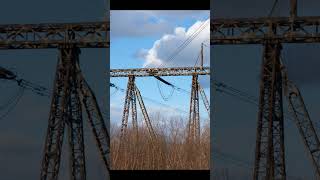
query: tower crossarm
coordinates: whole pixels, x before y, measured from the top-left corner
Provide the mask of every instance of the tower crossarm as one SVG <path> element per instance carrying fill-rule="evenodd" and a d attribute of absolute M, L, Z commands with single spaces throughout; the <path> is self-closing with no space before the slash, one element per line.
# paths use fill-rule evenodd
<path fill-rule="evenodd" d="M 57 48 L 62 45 L 67 44 L 71 44 L 75 45 L 80 48 L 108 48 L 110 43 L 109 42 L 109 33 L 110 29 L 109 22 L 85 22 L 83 23 L 54 23 L 32 24 L 8 24 L 0 25 L 0 50 L 13 49 L 34 49 L 53 48 Z"/>
<path fill-rule="evenodd" d="M 320 16 L 312 16 L 308 17 L 307 16 L 303 17 L 296 17 L 293 19 L 289 17 L 280 17 L 258 18 L 241 18 L 219 19 L 211 19 L 210 32 L 211 45 L 219 45 L 242 44 L 262 44 L 267 40 L 282 43 L 311 43 L 320 42 L 320 33 L 319 29 L 320 23 Z M 273 28 L 271 33 L 270 28 Z"/>
<path fill-rule="evenodd" d="M 131 75 L 132 76 L 140 77 L 147 76 L 192 76 L 193 74 L 204 75 L 209 75 L 210 73 L 210 67 L 203 67 L 202 69 L 199 67 L 176 67 L 174 68 L 146 68 L 126 69 L 114 69 L 110 70 L 110 76 L 113 77 L 127 77 Z"/>

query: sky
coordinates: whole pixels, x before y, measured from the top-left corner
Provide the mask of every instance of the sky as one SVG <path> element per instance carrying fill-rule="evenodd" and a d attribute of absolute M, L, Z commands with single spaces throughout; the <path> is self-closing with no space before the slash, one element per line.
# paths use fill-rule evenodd
<path fill-rule="evenodd" d="M 111 21 L 111 30 L 110 67 L 112 69 L 171 67 L 194 67 L 200 52 L 202 41 L 204 44 L 204 65 L 209 67 L 210 63 L 209 32 L 209 18 L 210 14 L 209 11 L 111 11 L 110 19 Z M 183 91 L 174 90 L 166 85 L 157 81 L 154 77 L 140 77 L 136 79 L 136 83 L 142 95 L 149 114 L 155 114 L 158 112 L 166 112 L 166 116 L 162 113 L 163 118 L 178 117 L 184 117 L 186 124 L 189 110 L 190 97 L 190 93 Z M 110 89 L 110 98 L 111 102 L 110 107 L 111 124 L 121 126 L 122 113 L 124 104 L 125 92 L 118 91 L 115 89 Z M 190 92 L 191 90 L 191 81 L 192 77 L 162 77 L 166 80 L 178 87 L 182 88 Z M 195 39 L 184 49 L 176 56 L 169 61 L 170 57 L 183 42 L 203 26 L 203 29 Z M 127 87 L 128 78 L 111 78 L 110 82 L 124 89 Z M 200 101 L 200 110 L 201 124 L 209 123 L 208 118 L 208 114 L 205 109 L 202 101 Z M 201 86 L 205 89 L 206 94 L 210 99 L 209 88 L 209 77 L 204 77 L 199 77 Z M 141 115 L 138 109 L 138 121 L 142 122 Z"/>
<path fill-rule="evenodd" d="M 39 96 L 31 92 L 26 90 L 15 108 L 4 118 L 0 119 L 0 179 L 9 180 L 24 179 L 29 180 L 38 179 L 40 175 L 40 167 L 48 120 L 50 107 L 50 98 Z M 62 0 L 51 1 L 33 0 L 25 1 L 15 0 L 1 2 L 0 11 L 0 24 L 35 23 L 66 22 L 79 22 L 100 21 L 105 19 L 106 9 L 105 2 L 102 0 L 95 1 L 79 0 L 70 0 L 66 1 Z M 7 68 L 15 72 L 20 77 L 43 86 L 52 90 L 56 64 L 57 62 L 58 50 L 54 49 L 43 49 L 39 50 L 0 50 L 0 66 Z M 107 60 L 109 53 L 104 49 L 82 49 L 80 60 L 82 70 L 87 81 L 95 93 L 102 111 L 107 112 L 106 106 L 107 102 L 108 91 L 106 74 L 108 65 Z M 85 137 L 87 158 L 88 178 L 100 180 L 105 179 L 104 167 L 99 158 L 97 149 L 91 132 L 85 118 Z M 4 105 L 11 97 L 15 96 L 18 90 L 16 83 L 5 81 L 0 81 L 0 106 Z M 67 161 L 63 161 L 61 171 L 60 179 L 64 180 L 69 179 L 68 174 L 68 166 Z M 68 159 L 68 150 L 65 143 L 64 147 L 63 160 Z M 2 110 L 0 116 L 6 112 Z M 109 119 L 105 119 L 107 125 Z"/>
<path fill-rule="evenodd" d="M 245 180 L 251 178 L 254 159 L 255 144 L 258 107 L 249 104 L 231 96 L 217 92 L 212 92 L 213 120 L 211 127 L 211 144 L 213 165 L 219 173 L 223 169 L 227 169 L 230 175 L 229 179 Z M 211 66 L 215 73 L 213 78 L 223 82 L 233 87 L 246 92 L 254 96 L 258 97 L 259 93 L 259 85 L 260 67 L 262 60 L 262 45 L 236 45 L 218 46 L 211 46 Z M 314 121 L 319 132 L 318 120 L 320 116 L 319 108 L 320 72 L 318 69 L 320 62 L 318 56 L 319 48 L 319 44 L 299 44 L 283 44 L 282 56 L 289 72 L 289 76 L 297 85 L 300 89 L 312 120 Z M 288 179 L 295 179 L 292 177 L 298 177 L 311 180 L 315 179 L 314 170 L 297 128 L 291 119 L 285 117 L 285 142 L 286 164 Z M 274 1 L 267 1 L 245 0 L 240 1 L 232 0 L 216 0 L 211 5 L 211 19 L 219 18 L 264 17 L 268 15 Z M 319 10 L 320 2 L 315 0 L 306 0 L 302 1 L 298 1 L 298 16 L 320 16 Z M 289 16 L 289 0 L 287 1 L 278 1 L 278 5 L 275 9 L 273 16 Z M 225 156 L 219 155 L 215 149 L 218 149 L 226 154 Z M 286 102 L 284 106 L 285 111 L 289 111 Z"/>
<path fill-rule="evenodd" d="M 4 119 L 0 120 L 0 166 L 1 178 L 6 180 L 25 179 L 38 179 L 45 134 L 46 132 L 50 100 L 26 91 L 16 108 Z M 214 108 L 211 130 L 211 137 L 212 147 L 218 148 L 227 154 L 228 159 L 224 159 L 213 152 L 212 157 L 216 170 L 228 168 L 234 180 L 250 179 L 252 172 L 251 168 L 253 163 L 257 115 L 257 108 L 244 102 L 214 91 L 211 96 L 211 103 Z M 2 2 L 0 8 L 0 24 L 97 21 L 105 19 L 105 13 L 108 8 L 106 1 L 71 0 L 67 1 L 59 0 L 54 1 L 32 0 L 26 1 L 13 0 Z M 211 46 L 211 66 L 215 72 L 215 78 L 258 97 L 258 89 L 262 47 L 258 45 L 237 46 Z M 299 87 L 302 93 L 312 119 L 316 122 L 319 116 L 320 85 L 318 77 L 320 76 L 318 54 L 319 44 L 311 45 L 292 45 L 284 45 L 283 56 L 289 69 L 289 74 Z M 19 76 L 47 87 L 51 90 L 57 57 L 57 50 L 11 50 L 9 51 L 0 51 L 0 65 L 16 72 Z M 131 40 L 139 43 L 131 43 L 129 48 L 116 56 L 111 54 L 112 59 L 133 60 L 125 66 L 134 67 L 143 67 L 145 60 L 136 58 L 141 49 L 152 49 L 155 41 L 161 39 L 163 31 L 173 34 L 175 26 L 188 28 L 198 20 L 204 20 L 204 15 L 197 18 L 191 18 L 185 21 L 172 20 L 159 23 L 164 25 L 162 29 L 157 26 L 151 26 L 152 31 L 143 32 L 146 28 L 135 28 L 134 34 L 125 34 L 136 26 L 131 26 L 123 32 L 119 31 L 112 38 L 114 47 L 126 46 L 121 41 Z M 287 118 L 285 131 L 287 171 L 289 175 L 314 180 L 313 168 L 294 124 Z M 108 51 L 104 49 L 91 50 L 82 50 L 81 61 L 86 78 L 96 94 L 102 107 L 108 93 L 108 88 L 104 82 L 107 64 L 105 60 L 109 57 Z M 211 18 L 226 17 L 265 17 L 269 12 L 272 6 L 272 1 L 241 0 L 215 0 L 211 5 Z M 316 0 L 299 0 L 298 5 L 298 14 L 302 16 L 319 15 L 320 2 Z M 0 106 L 17 92 L 17 86 L 13 83 L 0 81 Z M 89 148 L 92 152 L 91 164 L 88 177 L 95 179 L 104 179 L 97 159 L 95 155 L 96 149 Z M 149 93 L 146 89 L 141 89 L 143 95 L 161 101 L 156 84 L 151 79 Z M 275 10 L 274 16 L 285 16 L 289 14 L 288 1 L 278 1 L 279 5 Z M 111 62 L 112 68 L 121 68 L 125 65 L 122 60 Z M 190 88 L 189 83 L 183 84 L 179 76 L 178 85 L 186 89 Z M 114 105 L 122 110 L 122 99 L 118 99 Z M 126 79 L 117 81 L 119 86 L 126 87 Z M 94 147 L 94 143 L 89 135 L 88 147 Z M 177 102 L 178 93 L 169 100 Z M 170 90 L 164 85 L 160 86 L 169 94 Z M 179 97 L 189 99 L 184 93 L 179 93 Z M 138 87 L 148 82 L 137 81 Z M 181 108 L 188 112 L 187 108 L 177 103 Z M 145 33 L 144 41 L 138 36 Z M 67 179 L 65 167 L 63 179 Z M 133 17 L 126 16 L 121 22 Z M 178 13 L 177 18 L 183 15 Z M 163 15 L 169 18 L 173 16 Z"/>

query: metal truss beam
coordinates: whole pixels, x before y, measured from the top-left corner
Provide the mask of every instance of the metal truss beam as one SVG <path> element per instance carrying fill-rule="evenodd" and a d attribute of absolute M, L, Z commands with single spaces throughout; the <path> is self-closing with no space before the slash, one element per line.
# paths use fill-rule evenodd
<path fill-rule="evenodd" d="M 311 43 L 320 42 L 320 16 L 313 16 L 309 17 L 295 17 L 294 19 L 287 17 L 254 18 L 245 18 L 223 19 L 215 19 L 211 20 L 210 32 L 211 45 L 219 45 L 242 44 L 261 44 L 267 41 L 272 41 L 282 43 Z M 272 28 L 274 33 L 270 33 L 269 28 Z"/>
<path fill-rule="evenodd" d="M 260 87 L 260 93 L 259 108 L 257 132 L 255 160 L 253 179 L 256 180 L 285 180 L 286 178 L 285 162 L 284 139 L 283 118 L 282 85 L 281 67 L 280 60 L 281 45 L 279 44 L 268 43 L 265 44 L 262 68 Z"/>
<path fill-rule="evenodd" d="M 42 161 L 41 171 L 40 178 L 42 180 L 55 180 L 58 178 L 60 163 L 61 153 L 63 142 L 63 138 L 65 123 L 65 118 L 67 102 L 67 97 L 69 96 L 68 85 L 67 76 L 70 76 L 68 72 L 64 70 L 65 63 L 59 58 L 57 66 L 55 79 L 52 99 L 48 125 L 46 139 L 44 149 L 44 155 Z"/>
<path fill-rule="evenodd" d="M 121 141 L 125 141 L 128 124 L 128 120 L 130 108 L 131 105 L 132 115 L 132 123 L 135 133 L 137 133 L 138 129 L 137 115 L 136 100 L 138 100 L 139 105 L 141 109 L 146 125 L 150 135 L 153 140 L 156 136 L 156 135 L 153 128 L 148 114 L 145 106 L 140 92 L 138 88 L 136 87 L 135 82 L 135 77 L 131 75 L 129 77 L 126 94 L 122 119 L 121 136 Z"/>
<path fill-rule="evenodd" d="M 196 144 L 200 143 L 200 125 L 199 106 L 199 89 L 198 84 L 199 86 L 198 79 L 198 75 L 193 75 L 192 78 L 192 86 L 191 90 L 190 107 L 189 117 L 188 130 L 188 141 Z"/>
<path fill-rule="evenodd" d="M 151 138 L 153 140 L 155 140 L 157 136 L 152 126 L 149 116 L 147 112 L 147 110 L 144 104 L 141 94 L 139 90 L 136 86 L 135 84 L 135 93 L 141 109 L 145 122 Z"/>
<path fill-rule="evenodd" d="M 122 119 L 121 133 L 120 137 L 121 143 L 121 149 L 123 144 L 122 144 L 126 137 L 128 124 L 129 113 L 130 109 L 130 105 L 132 106 L 136 106 L 135 87 L 135 77 L 133 76 L 129 76 L 128 84 L 127 87 L 125 100 Z M 136 119 L 137 121 L 136 107 L 132 107 L 135 111 L 130 112 L 132 113 L 134 127 L 137 127 L 137 124 Z M 134 99 L 134 103 L 133 101 Z"/>
<path fill-rule="evenodd" d="M 203 101 L 205 107 L 208 113 L 208 117 L 210 118 L 210 104 L 204 90 L 200 85 L 201 84 L 198 84 L 199 92 Z"/>
<path fill-rule="evenodd" d="M 127 144 L 129 139 L 128 136 L 127 132 L 128 126 L 128 121 L 130 110 L 130 105 L 131 107 L 132 120 L 132 124 L 134 135 L 134 140 L 133 144 L 138 142 L 138 126 L 136 101 L 138 101 L 141 110 L 143 115 L 143 117 L 151 139 L 153 144 L 153 140 L 155 140 L 156 136 L 156 134 L 152 126 L 147 110 L 145 106 L 140 92 L 138 88 L 136 87 L 135 82 L 135 77 L 131 75 L 128 77 L 128 81 L 125 100 L 123 112 L 121 129 L 120 136 L 120 143 L 117 150 L 118 152 L 115 159 L 116 162 L 112 163 L 116 166 L 117 164 L 120 160 L 120 156 L 125 159 L 127 155 L 125 152 L 128 150 L 126 144 Z M 135 153 L 139 153 L 135 150 L 134 149 Z"/>
<path fill-rule="evenodd" d="M 68 44 L 72 44 L 80 48 L 109 48 L 110 40 L 108 31 L 110 30 L 109 22 L 89 22 L 87 23 L 56 23 L 34 24 L 14 24 L 0 25 L 0 50 L 13 49 L 34 49 L 53 48 L 57 48 L 63 45 Z"/>
<path fill-rule="evenodd" d="M 195 74 L 200 75 L 209 75 L 210 73 L 210 67 L 202 67 L 204 68 L 198 67 L 178 67 L 174 68 L 147 68 L 127 69 L 114 69 L 110 70 L 110 76 L 113 77 L 123 77 L 134 76 L 138 77 L 151 76 L 191 76 Z"/>
<path fill-rule="evenodd" d="M 68 134 L 70 166 L 70 179 L 75 180 L 86 180 L 85 154 L 83 128 L 83 117 L 82 106 L 83 106 L 88 115 L 88 119 L 92 129 L 102 159 L 106 166 L 107 172 L 109 169 L 108 157 L 110 144 L 109 143 L 110 139 L 100 111 L 94 95 L 88 84 L 85 81 L 80 69 L 79 60 L 80 49 L 75 46 L 64 46 L 60 48 L 60 56 L 57 67 L 56 78 L 54 84 L 54 91 L 51 107 L 48 126 L 40 177 L 41 180 L 58 180 L 64 134 L 65 126 L 68 130 Z"/>
<path fill-rule="evenodd" d="M 197 166 L 200 161 L 199 160 L 198 155 L 199 157 L 198 149 L 197 149 L 200 145 L 200 125 L 199 104 L 199 90 L 198 75 L 196 74 L 192 76 L 192 83 L 191 92 L 190 103 L 189 120 L 187 128 L 187 137 L 186 141 L 188 146 L 186 150 L 186 156 L 187 160 L 191 167 Z"/>
<path fill-rule="evenodd" d="M 80 49 L 73 47 L 66 48 L 60 48 L 61 56 L 62 60 L 66 62 L 65 65 L 65 70 L 70 72 L 68 76 L 66 76 L 68 87 L 67 91 L 69 92 L 67 98 L 67 102 L 65 118 L 65 122 L 67 126 L 68 132 L 69 151 L 70 163 L 71 163 L 70 170 L 71 174 L 70 175 L 70 179 L 75 180 L 85 180 L 86 178 L 85 156 L 84 143 L 83 129 L 82 110 L 82 106 L 79 95 L 82 92 L 77 91 L 80 89 L 78 77 L 79 72 L 75 64 L 78 64 L 79 59 Z"/>
<path fill-rule="evenodd" d="M 285 91 L 287 99 L 288 99 L 290 112 L 291 112 L 297 126 L 300 134 L 307 150 L 310 155 L 312 161 L 315 168 L 318 180 L 320 177 L 320 141 L 318 137 L 318 135 L 311 120 L 303 99 L 301 94 L 297 86 L 286 78 L 285 85 Z"/>
<path fill-rule="evenodd" d="M 88 84 L 82 74 L 80 74 L 79 79 L 81 92 L 81 96 L 82 102 L 84 106 L 88 117 L 88 121 L 91 127 L 100 155 L 101 158 L 106 168 L 109 172 L 110 168 L 110 156 L 109 158 L 110 150 L 110 136 L 106 126 L 101 112 L 99 107 L 95 96 L 93 91 Z M 79 70 L 80 72 L 80 67 Z"/>

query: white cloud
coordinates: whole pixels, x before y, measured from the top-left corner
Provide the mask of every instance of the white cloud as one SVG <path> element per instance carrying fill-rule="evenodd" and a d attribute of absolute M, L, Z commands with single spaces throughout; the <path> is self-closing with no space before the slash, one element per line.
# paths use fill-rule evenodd
<path fill-rule="evenodd" d="M 193 66 L 196 62 L 200 52 L 202 42 L 206 42 L 207 44 L 210 36 L 210 32 L 209 19 L 205 21 L 198 21 L 191 26 L 187 29 L 183 27 L 176 27 L 173 34 L 165 34 L 158 40 L 154 42 L 153 47 L 147 50 L 143 49 L 139 51 L 140 58 L 142 58 L 145 62 L 143 67 L 157 67 L 162 64 L 167 67 L 178 66 Z M 170 60 L 170 56 L 180 47 L 180 45 L 184 42 L 194 33 L 200 28 L 206 26 L 189 45 L 178 54 L 175 58 L 171 59 Z M 210 55 L 210 47 L 204 47 L 204 61 L 205 65 L 209 65 Z M 207 26 L 203 25 L 206 24 Z"/>
<path fill-rule="evenodd" d="M 111 29 L 111 38 L 124 37 L 131 37 L 157 35 L 161 35 L 164 33 L 170 33 L 174 26 L 173 21 L 176 20 L 189 19 L 194 19 L 202 17 L 206 15 L 208 16 L 208 11 L 149 11 L 144 11 L 140 10 L 136 11 L 120 10 L 115 11 L 110 11 Z"/>
<path fill-rule="evenodd" d="M 198 21 L 191 26 L 187 29 L 183 27 L 176 27 L 173 34 L 164 34 L 159 40 L 155 41 L 152 48 L 148 49 L 141 49 L 136 53 L 136 57 L 144 60 L 143 67 L 160 67 L 158 66 L 167 67 L 173 67 L 182 66 L 180 67 L 189 66 L 194 66 L 199 56 L 201 48 L 201 43 L 209 44 L 210 31 L 209 20 L 208 18 L 206 21 Z M 207 22 L 207 25 L 189 45 L 181 51 L 178 55 L 173 58 L 170 58 L 173 53 L 176 52 L 177 48 L 191 36 L 195 32 L 196 32 L 200 26 Z M 204 46 L 204 63 L 205 67 L 210 65 L 210 50 L 209 46 Z M 202 76 L 198 79 L 204 88 L 208 88 L 210 84 L 210 80 L 209 76 Z M 198 64 L 199 66 L 199 59 Z"/>

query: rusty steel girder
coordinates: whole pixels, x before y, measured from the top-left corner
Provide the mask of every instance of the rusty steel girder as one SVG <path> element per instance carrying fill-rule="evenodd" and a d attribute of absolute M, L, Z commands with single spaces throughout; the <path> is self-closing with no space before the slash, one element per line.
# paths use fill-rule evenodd
<path fill-rule="evenodd" d="M 70 172 L 70 179 L 75 180 L 83 180 L 87 179 L 86 174 L 85 151 L 85 147 L 83 127 L 83 111 L 85 110 L 88 116 L 88 121 L 95 139 L 101 159 L 105 165 L 107 173 L 110 169 L 109 165 L 110 141 L 109 133 L 107 129 L 94 94 L 82 75 L 79 63 L 79 59 L 80 49 L 77 47 L 70 47 L 66 46 L 60 48 L 60 57 L 57 66 L 56 77 L 54 82 L 54 86 L 50 112 L 46 139 L 44 149 L 40 175 L 40 180 L 58 180 L 59 172 L 61 161 L 62 149 L 65 130 L 67 128 L 68 135 Z"/>
<path fill-rule="evenodd" d="M 133 76 L 137 77 L 150 76 L 191 76 L 195 74 L 202 75 L 209 75 L 210 73 L 210 67 L 176 67 L 174 68 L 146 68 L 126 69 L 114 69 L 110 70 L 110 76 L 113 77 L 124 77 Z"/>
<path fill-rule="evenodd" d="M 266 41 L 270 41 L 282 43 L 311 43 L 320 42 L 320 16 L 314 16 L 310 17 L 297 17 L 293 18 L 287 17 L 276 17 L 254 18 L 240 18 L 222 19 L 211 19 L 210 32 L 211 45 L 246 44 L 261 44 Z M 272 28 L 274 33 L 270 33 L 270 28 Z"/>
<path fill-rule="evenodd" d="M 109 33 L 110 29 L 109 22 L 89 22 L 85 23 L 55 23 L 33 24 L 12 24 L 0 25 L 0 50 L 13 49 L 32 49 L 55 48 L 67 44 L 71 44 L 77 47 L 82 48 L 108 48 L 110 43 Z"/>
<path fill-rule="evenodd" d="M 257 136 L 256 140 L 255 159 L 253 180 L 285 180 L 286 178 L 285 158 L 284 139 L 283 105 L 282 94 L 282 85 L 281 66 L 280 59 L 281 45 L 267 42 L 264 46 L 263 60 L 261 69 L 260 92 L 259 107 L 257 131 L 256 132 Z"/>

